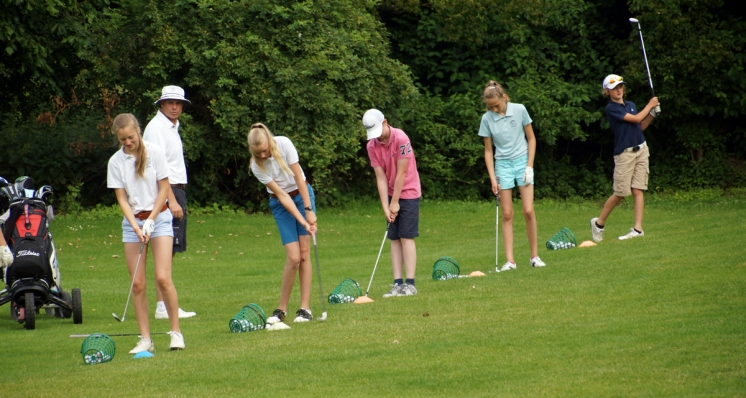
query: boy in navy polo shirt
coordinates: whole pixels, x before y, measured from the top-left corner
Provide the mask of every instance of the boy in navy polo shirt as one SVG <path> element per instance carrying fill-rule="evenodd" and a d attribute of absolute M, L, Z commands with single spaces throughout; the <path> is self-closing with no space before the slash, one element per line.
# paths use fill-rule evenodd
<path fill-rule="evenodd" d="M 643 236 L 642 221 L 644 209 L 644 192 L 647 188 L 649 173 L 649 151 L 644 137 L 643 132 L 660 112 L 658 97 L 653 97 L 642 111 L 638 112 L 635 103 L 623 100 L 625 84 L 621 76 L 610 74 L 603 80 L 603 95 L 610 99 L 606 107 L 607 117 L 615 136 L 614 141 L 614 192 L 606 201 L 599 217 L 590 219 L 592 237 L 595 242 L 602 242 L 606 219 L 623 198 L 632 194 L 634 198 L 635 225 L 626 235 L 620 236 L 618 240 L 623 240 Z"/>

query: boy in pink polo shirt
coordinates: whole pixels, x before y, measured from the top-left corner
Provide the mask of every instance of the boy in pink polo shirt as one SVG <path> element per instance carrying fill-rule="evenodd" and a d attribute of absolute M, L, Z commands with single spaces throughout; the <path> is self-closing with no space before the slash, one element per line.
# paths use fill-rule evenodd
<path fill-rule="evenodd" d="M 421 194 L 421 187 L 414 153 L 408 136 L 401 130 L 389 126 L 383 114 L 378 109 L 370 109 L 364 114 L 362 122 L 367 131 L 367 152 L 375 172 L 377 186 L 384 214 L 388 224 L 387 234 L 391 242 L 392 267 L 394 276 L 394 286 L 382 297 L 408 296 L 416 294 L 415 279 L 417 254 L 414 238 L 418 237 L 419 205 Z M 406 272 L 406 281 L 402 277 L 402 263 Z"/>

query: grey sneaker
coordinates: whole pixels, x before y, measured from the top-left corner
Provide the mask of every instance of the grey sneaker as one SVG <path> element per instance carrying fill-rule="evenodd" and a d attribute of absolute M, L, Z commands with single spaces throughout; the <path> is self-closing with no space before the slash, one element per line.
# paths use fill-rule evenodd
<path fill-rule="evenodd" d="M 591 231 L 592 233 L 592 237 L 595 242 L 600 242 L 603 240 L 604 230 L 603 228 L 598 228 L 596 225 L 598 218 L 592 218 L 590 221 Z"/>
<path fill-rule="evenodd" d="M 406 283 L 401 286 L 401 287 L 399 295 L 402 296 L 407 296 L 416 295 L 418 292 L 415 286 Z"/>
<path fill-rule="evenodd" d="M 638 232 L 633 228 L 631 228 L 629 233 L 626 234 L 622 236 L 619 236 L 618 240 L 623 240 L 644 236 L 644 231 L 640 232 Z"/>
<path fill-rule="evenodd" d="M 395 284 L 394 284 L 389 292 L 383 295 L 383 298 L 394 297 L 401 295 L 400 291 L 401 291 L 403 285 Z"/>

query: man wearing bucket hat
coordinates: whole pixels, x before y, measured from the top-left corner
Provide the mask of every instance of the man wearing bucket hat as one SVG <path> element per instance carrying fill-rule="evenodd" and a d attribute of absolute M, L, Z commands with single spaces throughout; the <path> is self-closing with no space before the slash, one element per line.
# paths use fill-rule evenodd
<path fill-rule="evenodd" d="M 615 165 L 614 172 L 613 194 L 607 199 L 599 216 L 590 220 L 590 224 L 593 240 L 599 242 L 603 239 L 604 229 L 607 218 L 615 207 L 626 197 L 631 194 L 634 198 L 635 225 L 627 234 L 619 236 L 619 240 L 624 240 L 644 236 L 642 225 L 644 209 L 644 191 L 647 190 L 649 174 L 649 151 L 643 132 L 660 112 L 658 97 L 652 97 L 646 107 L 639 111 L 633 102 L 624 100 L 625 88 L 626 84 L 622 77 L 611 73 L 602 81 L 603 95 L 609 99 L 606 109 L 607 117 L 614 135 L 614 148 L 613 152 Z"/>
<path fill-rule="evenodd" d="M 187 195 L 186 191 L 187 183 L 187 173 L 183 153 L 183 147 L 179 132 L 180 124 L 178 120 L 183 111 L 184 103 L 192 103 L 185 98 L 185 92 L 180 86 L 164 86 L 162 90 L 162 96 L 154 103 L 159 106 L 159 110 L 155 116 L 148 124 L 144 132 L 143 140 L 156 144 L 164 150 L 170 173 L 168 178 L 171 188 L 168 197 L 168 205 L 173 215 L 173 254 L 186 251 L 187 243 Z M 161 290 L 156 282 L 156 290 L 157 302 L 155 314 L 155 319 L 168 319 L 168 315 Z M 195 316 L 196 312 L 188 312 L 179 308 L 179 318 L 187 318 Z"/>

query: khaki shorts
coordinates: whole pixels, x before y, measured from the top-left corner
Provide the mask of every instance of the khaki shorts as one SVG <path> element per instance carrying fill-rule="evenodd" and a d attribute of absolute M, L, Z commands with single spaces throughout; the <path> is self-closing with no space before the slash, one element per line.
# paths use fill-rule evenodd
<path fill-rule="evenodd" d="M 646 146 L 635 152 L 630 152 L 626 151 L 614 156 L 615 165 L 614 174 L 614 184 L 613 188 L 615 196 L 626 197 L 631 195 L 631 188 L 642 190 L 647 190 L 648 186 L 649 172 L 649 148 Z"/>

